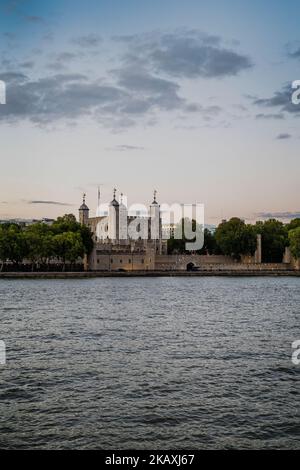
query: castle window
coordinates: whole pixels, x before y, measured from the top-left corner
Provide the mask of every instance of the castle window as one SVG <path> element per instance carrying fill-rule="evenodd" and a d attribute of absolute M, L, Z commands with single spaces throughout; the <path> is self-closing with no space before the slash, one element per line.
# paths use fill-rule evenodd
<path fill-rule="evenodd" d="M 131 263 L 131 259 L 129 259 L 128 261 L 129 265 Z"/>
<path fill-rule="evenodd" d="M 144 259 L 143 260 L 142 258 L 141 263 L 144 264 Z"/>
<path fill-rule="evenodd" d="M 120 261 L 120 264 L 122 264 L 122 258 Z"/>
<path fill-rule="evenodd" d="M 113 264 L 113 259 L 111 259 L 111 263 Z"/>

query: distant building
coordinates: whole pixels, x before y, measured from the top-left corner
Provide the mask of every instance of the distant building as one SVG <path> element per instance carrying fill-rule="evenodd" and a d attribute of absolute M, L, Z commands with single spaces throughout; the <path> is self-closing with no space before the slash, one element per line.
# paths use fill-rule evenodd
<path fill-rule="evenodd" d="M 36 223 L 43 223 L 48 225 L 52 225 L 55 221 L 55 219 L 43 218 L 41 219 L 12 219 L 0 220 L 0 224 L 16 224 L 21 226 L 22 227 L 26 227 L 32 225 Z"/>
<path fill-rule="evenodd" d="M 178 224 L 172 223 L 168 224 L 163 224 L 162 228 L 162 232 L 163 238 L 167 239 L 174 238 L 175 234 L 175 231 Z"/>

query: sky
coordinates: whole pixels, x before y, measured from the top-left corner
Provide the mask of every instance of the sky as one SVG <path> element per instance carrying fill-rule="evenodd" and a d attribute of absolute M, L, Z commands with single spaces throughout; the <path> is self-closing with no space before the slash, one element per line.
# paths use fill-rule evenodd
<path fill-rule="evenodd" d="M 292 81 L 300 79 L 300 38 L 298 21 L 300 4 L 296 1 L 196 0 L 50 0 L 0 0 L 0 79 L 7 84 L 6 105 L 0 104 L 0 219 L 56 217 L 65 213 L 76 213 L 85 191 L 92 216 L 96 211 L 98 185 L 104 202 L 111 200 L 114 187 L 127 195 L 129 204 L 138 203 L 151 204 L 155 188 L 160 203 L 204 203 L 206 224 L 218 224 L 221 219 L 237 216 L 251 222 L 272 217 L 286 221 L 300 216 L 299 179 L 300 105 L 292 104 Z"/>

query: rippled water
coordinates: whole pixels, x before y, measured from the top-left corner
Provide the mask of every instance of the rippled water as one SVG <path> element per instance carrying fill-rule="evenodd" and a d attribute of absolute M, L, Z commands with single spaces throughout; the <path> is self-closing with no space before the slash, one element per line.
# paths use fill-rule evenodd
<path fill-rule="evenodd" d="M 300 416 L 299 403 L 300 367 L 291 363 L 291 343 L 300 338 L 300 279 L 296 278 L 159 278 L 63 280 L 0 280 L 0 338 L 7 344 L 7 365 L 0 368 L 0 448 L 148 449 L 267 448 L 300 448 Z"/>

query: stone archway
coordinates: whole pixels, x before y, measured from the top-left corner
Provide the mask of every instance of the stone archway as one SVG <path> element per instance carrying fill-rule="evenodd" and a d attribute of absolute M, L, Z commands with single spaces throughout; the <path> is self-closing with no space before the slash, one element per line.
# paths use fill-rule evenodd
<path fill-rule="evenodd" d="M 193 271 L 194 271 L 195 267 L 195 264 L 193 262 L 189 262 L 186 267 L 186 270 L 190 272 Z"/>

